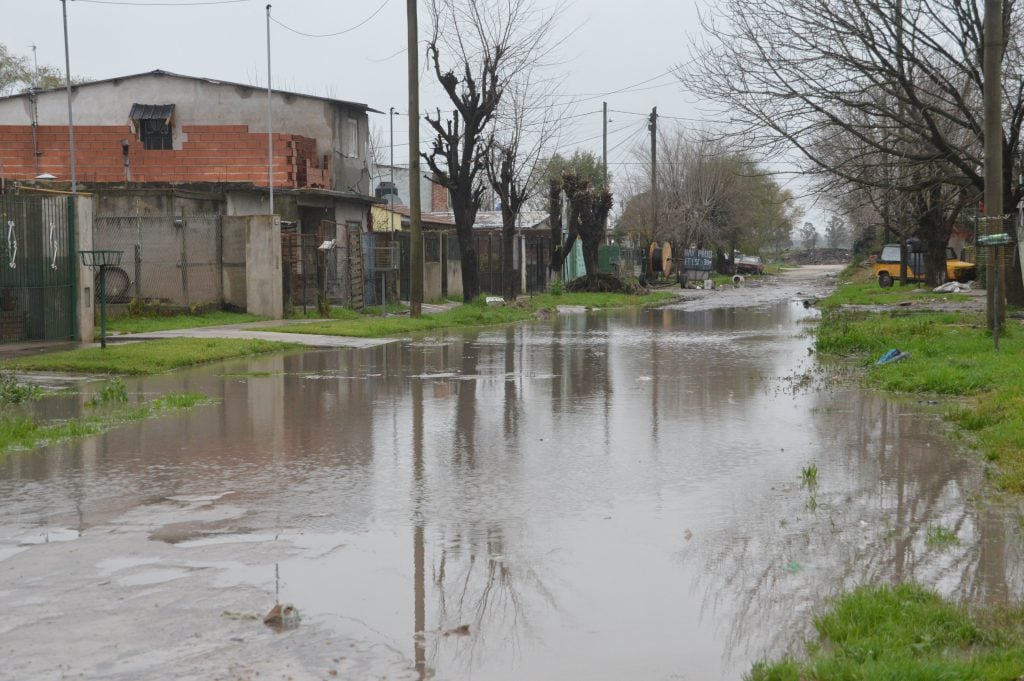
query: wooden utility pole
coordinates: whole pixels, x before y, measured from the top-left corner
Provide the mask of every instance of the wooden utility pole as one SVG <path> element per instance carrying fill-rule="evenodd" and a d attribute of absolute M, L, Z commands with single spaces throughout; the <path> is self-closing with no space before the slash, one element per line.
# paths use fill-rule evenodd
<path fill-rule="evenodd" d="M 603 189 L 608 190 L 608 150 L 607 146 L 608 124 L 608 107 L 607 102 L 603 102 L 602 148 L 603 180 Z M 607 232 L 608 224 L 608 218 L 606 215 L 605 220 L 604 228 Z"/>
<path fill-rule="evenodd" d="M 1002 99 L 1002 71 L 1001 64 L 1004 46 L 1003 29 L 1003 0 L 985 0 L 983 61 L 984 79 L 984 184 L 984 234 L 1000 233 L 1006 231 L 1003 217 L 1003 176 L 1001 103 Z M 987 300 L 987 323 L 990 330 L 996 330 L 1005 319 L 1005 284 L 1002 263 L 1003 246 L 988 247 L 986 280 Z"/>
<path fill-rule="evenodd" d="M 607 141 L 608 107 L 607 102 L 603 102 L 602 145 L 603 181 L 603 188 L 608 189 L 608 156 Z"/>
<path fill-rule="evenodd" d="M 657 178 L 657 107 L 653 107 L 650 117 L 649 129 L 651 133 L 651 186 L 653 210 L 653 233 L 656 241 L 659 233 L 659 208 Z"/>
<path fill-rule="evenodd" d="M 423 249 L 421 219 L 419 145 L 419 122 L 418 117 L 419 105 L 417 0 L 407 0 L 407 21 L 408 27 L 407 46 L 408 58 L 409 140 L 410 248 L 410 316 L 415 317 L 421 316 L 423 299 Z"/>

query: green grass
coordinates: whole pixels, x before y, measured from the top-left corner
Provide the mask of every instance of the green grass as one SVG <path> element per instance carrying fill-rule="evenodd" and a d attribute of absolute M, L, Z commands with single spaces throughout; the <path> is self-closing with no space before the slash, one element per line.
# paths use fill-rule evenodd
<path fill-rule="evenodd" d="M 862 587 L 839 598 L 829 612 L 814 621 L 819 639 L 809 643 L 806 659 L 789 658 L 755 665 L 748 677 L 752 681 L 843 681 L 866 680 L 919 681 L 1002 681 L 1016 679 L 1024 668 L 1024 631 L 1021 624 L 1023 611 L 991 611 L 972 614 L 917 585 L 906 584 L 896 586 Z"/>
<path fill-rule="evenodd" d="M 102 415 L 93 415 L 47 423 L 39 423 L 31 415 L 0 414 L 0 463 L 4 457 L 3 452 L 18 449 L 33 449 L 62 440 L 99 434 L 115 426 L 158 416 L 168 413 L 190 409 L 203 404 L 212 404 L 216 401 L 199 393 L 171 393 L 135 407 L 124 405 Z"/>
<path fill-rule="evenodd" d="M 969 299 L 968 295 L 947 293 L 940 294 L 931 292 L 931 289 L 918 284 L 909 284 L 902 287 L 897 281 L 891 288 L 882 288 L 873 280 L 867 281 L 845 281 L 840 284 L 832 295 L 818 304 L 822 310 L 829 310 L 845 305 L 892 305 L 907 301 L 963 301 Z"/>
<path fill-rule="evenodd" d="M 118 378 L 114 378 L 106 384 L 91 397 L 85 404 L 88 407 L 97 407 L 112 404 L 120 404 L 127 403 L 128 399 L 127 387 L 123 381 Z"/>
<path fill-rule="evenodd" d="M 477 327 L 511 323 L 534 318 L 538 310 L 552 310 L 561 305 L 601 308 L 654 305 L 674 299 L 673 294 L 663 292 L 639 296 L 604 293 L 564 293 L 560 295 L 544 294 L 525 299 L 515 305 L 489 306 L 479 301 L 458 306 L 434 315 L 425 315 L 418 318 L 404 317 L 376 317 L 371 314 L 361 315 L 356 319 L 327 320 L 305 324 L 276 327 L 266 327 L 260 330 L 294 333 L 362 337 L 381 337 L 454 328 Z"/>
<path fill-rule="evenodd" d="M 329 319 L 340 319 L 344 320 L 361 318 L 361 313 L 347 308 L 334 306 L 330 311 Z M 293 310 L 292 319 L 322 319 L 319 314 L 315 306 L 308 307 L 304 314 L 301 307 L 296 306 Z"/>
<path fill-rule="evenodd" d="M 170 338 L 132 343 L 111 344 L 106 349 L 90 348 L 12 359 L 3 363 L 3 368 L 27 371 L 45 371 L 75 373 L 141 375 L 161 373 L 189 366 L 297 348 L 295 344 L 255 340 Z"/>
<path fill-rule="evenodd" d="M 108 320 L 107 325 L 107 333 L 124 333 L 128 334 L 235 324 L 247 322 L 266 321 L 266 317 L 242 313 L 219 311 L 200 314 L 154 315 L 130 315 Z"/>
<path fill-rule="evenodd" d="M 43 390 L 38 386 L 30 384 L 20 383 L 12 373 L 8 371 L 2 371 L 0 374 L 0 407 L 7 405 L 19 404 L 36 400 L 40 398 L 43 394 Z"/>
<path fill-rule="evenodd" d="M 950 546 L 959 545 L 960 541 L 955 531 L 940 525 L 932 525 L 927 528 L 926 535 L 926 543 L 928 546 L 941 548 Z"/>
<path fill-rule="evenodd" d="M 816 464 L 811 464 L 802 468 L 801 475 L 802 485 L 811 489 L 815 488 L 817 486 L 818 478 L 818 469 Z"/>
<path fill-rule="evenodd" d="M 1019 324 L 1010 323 L 1001 332 L 999 353 L 995 351 L 992 336 L 987 330 L 983 313 L 955 312 L 915 312 L 902 308 L 879 312 L 844 310 L 832 305 L 834 298 L 829 298 L 816 337 L 817 350 L 825 357 L 839 358 L 863 367 L 867 384 L 889 392 L 953 396 L 967 398 L 945 408 L 946 418 L 972 435 L 970 441 L 985 459 L 996 465 L 992 478 L 1001 489 L 1024 495 L 1024 333 Z M 893 347 L 910 354 L 907 360 L 882 366 L 875 365 L 876 359 Z"/>

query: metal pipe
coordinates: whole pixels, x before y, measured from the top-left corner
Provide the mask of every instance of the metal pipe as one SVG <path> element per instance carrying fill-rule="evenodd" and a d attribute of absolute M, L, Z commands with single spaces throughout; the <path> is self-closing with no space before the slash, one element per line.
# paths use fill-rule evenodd
<path fill-rule="evenodd" d="M 272 5 L 267 3 L 266 8 L 267 57 L 267 75 L 268 79 L 267 88 L 267 114 L 268 136 L 268 175 L 269 197 L 269 214 L 274 215 L 274 188 L 273 165 L 273 132 L 272 109 L 271 52 L 270 25 L 270 14 Z"/>
<path fill-rule="evenodd" d="M 72 105 L 68 32 L 67 21 L 66 0 L 61 0 L 62 4 L 66 70 L 66 86 L 69 129 L 70 162 L 71 182 L 71 190 L 73 194 L 77 192 L 77 177 L 73 115 Z"/>

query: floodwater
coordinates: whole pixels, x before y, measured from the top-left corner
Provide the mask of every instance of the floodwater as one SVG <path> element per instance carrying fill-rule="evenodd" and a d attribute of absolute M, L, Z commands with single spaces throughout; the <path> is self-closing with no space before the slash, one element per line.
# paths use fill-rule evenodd
<path fill-rule="evenodd" d="M 128 382 L 134 398 L 188 390 L 220 398 L 219 404 L 115 429 L 99 437 L 9 456 L 0 466 L 0 679 L 472 679 L 499 680 L 740 679 L 756 660 L 796 651 L 830 596 L 859 584 L 915 580 L 973 604 L 1021 599 L 1024 543 L 1015 513 L 979 504 L 983 463 L 955 451 L 934 408 L 822 382 L 807 333 L 813 317 L 794 286 L 782 286 L 751 307 L 721 309 L 698 301 L 653 311 L 571 313 L 546 322 L 355 349 L 272 357 Z M 297 606 L 302 622 L 282 632 L 265 627 L 261 618 L 277 600 Z M 84 395 L 50 399 L 39 408 L 65 414 L 79 412 Z M 931 546 L 925 536 L 936 525 L 957 533 L 959 544 Z M 803 486 L 801 472 L 816 465 L 817 488 Z"/>

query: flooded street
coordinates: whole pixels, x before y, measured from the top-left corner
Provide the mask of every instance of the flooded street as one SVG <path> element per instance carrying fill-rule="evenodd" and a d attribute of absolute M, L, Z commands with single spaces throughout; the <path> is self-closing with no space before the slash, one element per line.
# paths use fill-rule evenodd
<path fill-rule="evenodd" d="M 361 349 L 335 349 L 259 359 L 128 381 L 129 393 L 149 398 L 171 391 L 202 391 L 221 402 L 0 461 L 0 653 L 3 679 L 404 679 L 499 680 L 740 679 L 754 661 L 799 648 L 828 597 L 859 584 L 913 579 L 955 598 L 995 604 L 1024 595 L 1021 527 L 1014 513 L 978 504 L 983 463 L 955 452 L 937 412 L 851 387 L 823 384 L 808 334 L 817 312 L 802 301 L 825 293 L 825 280 L 804 277 L 759 290 L 725 292 L 656 310 L 565 314 L 546 322 L 440 336 Z M 300 625 L 278 633 L 261 622 L 277 599 L 299 608 Z M 70 415 L 81 410 L 82 395 L 45 401 L 39 409 Z M 936 525 L 956 532 L 959 544 L 932 546 L 926 536 Z M 801 473 L 817 469 L 817 487 L 802 485 Z"/>

